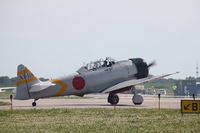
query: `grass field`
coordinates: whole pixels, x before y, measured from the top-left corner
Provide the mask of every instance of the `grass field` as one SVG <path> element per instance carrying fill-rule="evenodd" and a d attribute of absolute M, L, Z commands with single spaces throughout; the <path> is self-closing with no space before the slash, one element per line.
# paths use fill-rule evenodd
<path fill-rule="evenodd" d="M 1 92 L 0 95 L 0 99 L 9 99 L 11 94 L 12 95 L 13 95 L 14 98 L 15 96 L 15 94 L 10 92 Z"/>
<path fill-rule="evenodd" d="M 44 133 L 67 132 L 72 133 L 76 132 L 91 133 L 99 132 L 106 133 L 110 133 L 114 132 L 121 133 L 153 133 L 157 132 L 170 133 L 183 133 L 192 132 L 196 133 L 200 131 L 200 116 L 195 114 L 191 115 L 184 115 L 182 116 L 179 110 L 171 109 L 164 109 L 159 112 L 154 109 L 51 109 L 45 110 L 34 109 L 30 110 L 16 110 L 12 113 L 4 110 L 0 110 L 0 133 L 9 133 L 13 132 L 20 133 L 24 132 L 33 133 Z"/>
<path fill-rule="evenodd" d="M 0 106 L 10 105 L 10 103 L 6 102 L 4 102 L 0 101 Z"/>

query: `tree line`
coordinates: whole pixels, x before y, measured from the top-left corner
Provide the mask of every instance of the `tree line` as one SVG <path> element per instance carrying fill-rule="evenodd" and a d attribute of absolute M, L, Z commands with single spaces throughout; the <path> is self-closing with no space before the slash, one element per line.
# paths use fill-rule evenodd
<path fill-rule="evenodd" d="M 0 76 L 0 87 L 16 87 L 17 77 L 10 78 L 7 76 Z M 46 81 L 49 79 L 42 78 L 38 78 L 42 81 Z"/>

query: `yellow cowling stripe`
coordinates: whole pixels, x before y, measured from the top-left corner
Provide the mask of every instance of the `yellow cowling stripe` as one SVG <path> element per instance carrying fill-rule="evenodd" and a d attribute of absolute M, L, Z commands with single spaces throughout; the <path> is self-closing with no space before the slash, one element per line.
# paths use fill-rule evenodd
<path fill-rule="evenodd" d="M 61 87 L 58 93 L 55 94 L 55 96 L 59 96 L 63 95 L 65 91 L 66 91 L 68 86 L 67 85 L 67 84 L 62 81 L 58 79 L 52 79 L 51 81 L 56 83 L 60 85 Z"/>
<path fill-rule="evenodd" d="M 22 75 L 23 74 L 30 73 L 32 72 L 28 69 L 27 69 L 17 72 L 17 75 Z"/>
<path fill-rule="evenodd" d="M 26 80 L 22 80 L 17 82 L 16 83 L 17 86 L 31 82 L 38 80 L 40 80 L 38 78 L 34 77 Z"/>

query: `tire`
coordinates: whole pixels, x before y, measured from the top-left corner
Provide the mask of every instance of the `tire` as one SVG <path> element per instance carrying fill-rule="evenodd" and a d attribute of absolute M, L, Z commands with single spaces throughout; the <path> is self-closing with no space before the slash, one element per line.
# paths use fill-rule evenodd
<path fill-rule="evenodd" d="M 33 102 L 32 105 L 34 108 L 36 106 L 36 102 Z"/>
<path fill-rule="evenodd" d="M 132 102 L 136 105 L 141 105 L 143 102 L 143 97 L 140 95 L 134 95 L 132 99 Z"/>
<path fill-rule="evenodd" d="M 117 105 L 119 101 L 119 99 L 118 95 L 109 95 L 108 98 L 108 103 L 110 103 L 112 105 Z"/>

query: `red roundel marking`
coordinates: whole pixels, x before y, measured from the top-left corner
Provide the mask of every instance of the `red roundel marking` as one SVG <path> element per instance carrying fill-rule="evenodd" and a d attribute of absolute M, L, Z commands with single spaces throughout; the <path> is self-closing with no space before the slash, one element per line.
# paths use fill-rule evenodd
<path fill-rule="evenodd" d="M 72 82 L 74 88 L 78 90 L 80 90 L 84 88 L 85 86 L 85 82 L 84 78 L 80 77 L 75 77 Z"/>

